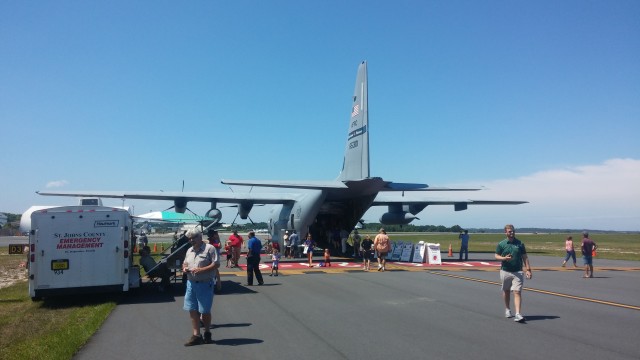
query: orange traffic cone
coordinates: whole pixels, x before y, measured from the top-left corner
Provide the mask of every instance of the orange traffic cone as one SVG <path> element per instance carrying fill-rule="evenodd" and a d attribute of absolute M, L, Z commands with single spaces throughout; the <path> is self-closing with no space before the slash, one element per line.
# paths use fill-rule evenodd
<path fill-rule="evenodd" d="M 154 244 L 153 252 L 156 253 L 157 251 L 157 243 Z"/>
<path fill-rule="evenodd" d="M 134 251 L 134 253 L 138 253 L 137 245 L 134 245 L 133 253 Z"/>
<path fill-rule="evenodd" d="M 592 257 L 596 257 L 597 255 L 597 253 L 595 249 L 593 249 L 592 252 Z"/>
<path fill-rule="evenodd" d="M 453 257 L 453 254 L 451 242 L 448 249 L 448 257 Z"/>

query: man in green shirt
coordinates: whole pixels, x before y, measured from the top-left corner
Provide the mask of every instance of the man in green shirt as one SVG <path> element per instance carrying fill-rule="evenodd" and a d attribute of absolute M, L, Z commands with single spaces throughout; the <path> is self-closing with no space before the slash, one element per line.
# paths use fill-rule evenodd
<path fill-rule="evenodd" d="M 525 319 L 521 312 L 521 293 L 525 275 L 528 280 L 532 277 L 531 269 L 527 255 L 525 246 L 522 242 L 515 238 L 515 229 L 513 225 L 509 224 L 504 227 L 507 238 L 501 241 L 497 246 L 495 254 L 495 259 L 501 261 L 500 279 L 502 283 L 502 295 L 505 306 L 505 317 L 509 318 L 513 316 L 510 309 L 510 295 L 513 291 L 514 299 L 514 304 L 516 313 L 514 321 L 522 323 Z M 523 264 L 526 270 L 523 275 Z"/>

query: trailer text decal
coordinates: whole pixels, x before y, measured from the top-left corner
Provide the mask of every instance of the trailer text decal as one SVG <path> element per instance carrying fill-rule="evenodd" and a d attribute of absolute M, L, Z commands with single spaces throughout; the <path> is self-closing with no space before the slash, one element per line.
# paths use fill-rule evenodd
<path fill-rule="evenodd" d="M 96 220 L 94 223 L 94 227 L 118 227 L 119 220 Z"/>
<path fill-rule="evenodd" d="M 54 237 L 59 239 L 56 249 L 91 249 L 100 248 L 105 244 L 100 240 L 107 234 L 103 233 L 83 232 L 85 233 L 67 233 L 61 234 L 55 232 Z"/>

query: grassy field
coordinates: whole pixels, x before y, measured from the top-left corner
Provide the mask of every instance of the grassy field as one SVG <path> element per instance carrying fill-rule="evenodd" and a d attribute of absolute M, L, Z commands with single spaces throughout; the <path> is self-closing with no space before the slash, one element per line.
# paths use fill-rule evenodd
<path fill-rule="evenodd" d="M 604 259 L 640 261 L 640 234 L 615 234 L 594 234 L 591 238 L 598 244 L 598 257 Z M 532 255 L 563 257 L 566 253 L 564 249 L 565 240 L 567 236 L 572 236 L 577 255 L 580 256 L 580 244 L 582 236 L 580 233 L 560 233 L 558 234 L 516 234 L 516 237 L 525 243 L 528 253 Z M 441 251 L 446 251 L 451 243 L 454 251 L 459 250 L 458 234 L 451 234 L 429 233 L 425 234 L 415 233 L 393 233 L 389 234 L 391 241 L 408 241 L 415 242 L 422 241 L 441 244 Z M 470 234 L 469 251 L 474 252 L 493 253 L 498 242 L 504 238 L 504 234 Z M 375 234 L 365 233 L 361 235 L 370 235 L 374 238 Z"/>
<path fill-rule="evenodd" d="M 0 267 L 3 283 L 7 282 L 6 277 L 14 277 L 21 273 L 22 277 L 16 284 L 0 289 L 0 353 L 0 359 L 70 359 L 86 342 L 101 325 L 108 315 L 116 307 L 121 295 L 102 295 L 55 298 L 33 303 L 29 297 L 27 283 L 24 279 L 24 269 L 19 266 L 25 259 L 25 255 L 7 255 L 8 247 L 0 247 Z M 599 246 L 598 257 L 605 259 L 627 260 L 640 261 L 640 234 L 595 234 L 592 238 Z M 564 256 L 564 239 L 569 235 L 573 236 L 578 252 L 581 236 L 578 232 L 571 234 L 518 234 L 517 237 L 525 243 L 530 254 L 560 257 Z M 445 234 L 391 233 L 390 238 L 394 241 L 402 241 L 440 243 L 442 251 L 446 251 L 450 243 L 455 251 L 459 249 L 459 241 L 456 234 Z M 497 243 L 504 238 L 503 234 L 470 234 L 470 252 L 493 253 Z"/>

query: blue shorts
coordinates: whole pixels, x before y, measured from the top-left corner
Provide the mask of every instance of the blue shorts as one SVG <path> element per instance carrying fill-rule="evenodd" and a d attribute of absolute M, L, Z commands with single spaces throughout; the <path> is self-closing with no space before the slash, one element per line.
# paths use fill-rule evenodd
<path fill-rule="evenodd" d="M 593 260 L 592 256 L 583 256 L 583 259 L 584 265 L 591 265 L 593 264 L 592 260 Z"/>
<path fill-rule="evenodd" d="M 187 281 L 186 293 L 185 293 L 183 309 L 187 311 L 197 311 L 201 314 L 210 314 L 213 301 L 214 291 L 213 280 L 210 281 L 202 282 Z"/>

